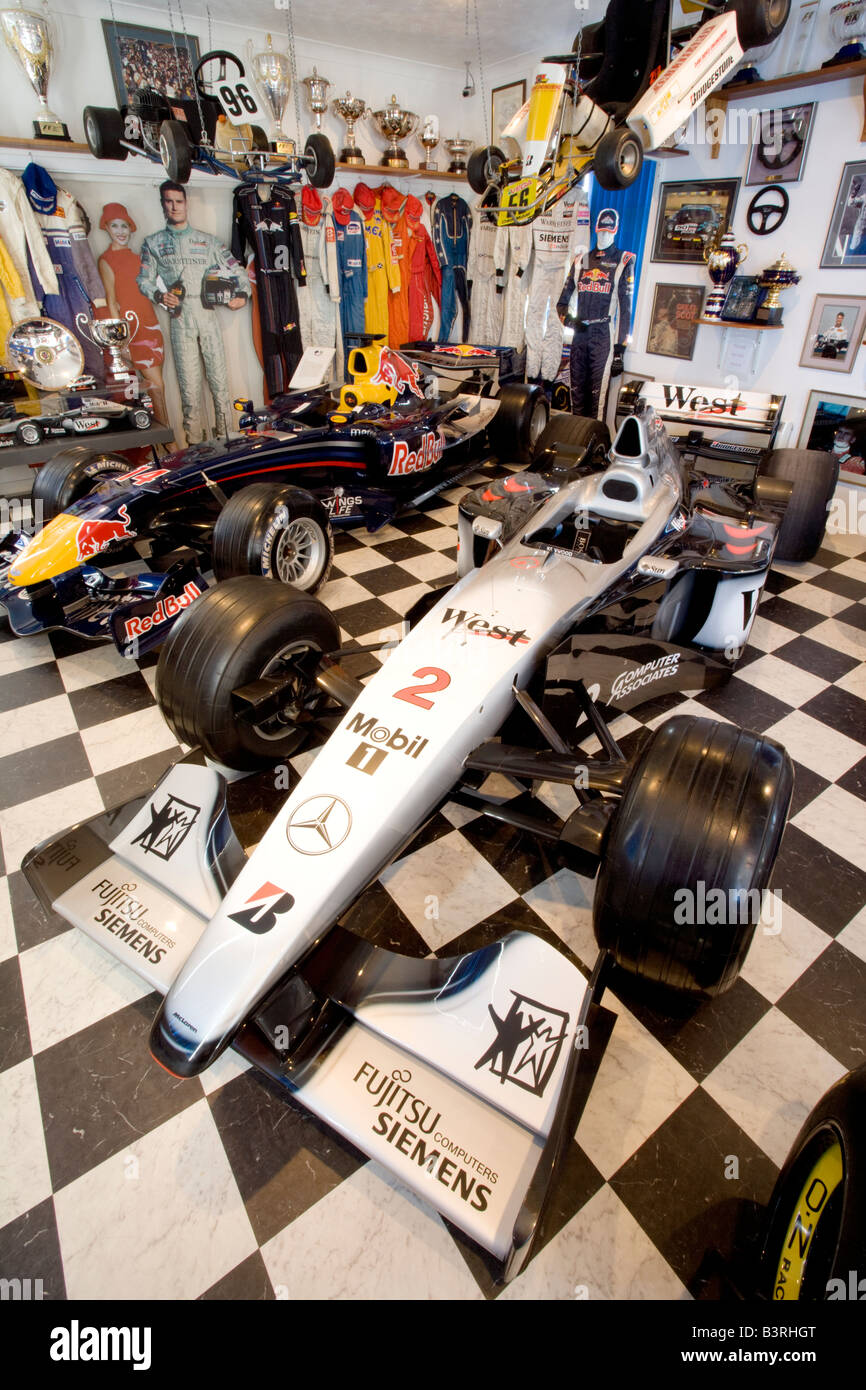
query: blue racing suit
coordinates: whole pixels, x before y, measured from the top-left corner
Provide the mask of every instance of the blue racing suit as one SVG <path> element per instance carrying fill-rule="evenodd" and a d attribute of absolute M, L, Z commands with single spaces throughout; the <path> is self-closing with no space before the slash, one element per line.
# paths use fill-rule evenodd
<path fill-rule="evenodd" d="M 456 317 L 459 302 L 463 312 L 461 341 L 468 342 L 470 338 L 470 308 L 467 281 L 467 265 L 472 224 L 471 212 L 465 201 L 453 192 L 437 202 L 433 212 L 433 241 L 442 271 L 441 323 L 439 337 L 442 342 L 449 341 Z"/>

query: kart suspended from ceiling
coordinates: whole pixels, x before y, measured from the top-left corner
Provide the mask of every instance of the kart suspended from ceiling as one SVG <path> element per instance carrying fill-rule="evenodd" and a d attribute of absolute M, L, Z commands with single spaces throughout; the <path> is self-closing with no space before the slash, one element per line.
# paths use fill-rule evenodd
<path fill-rule="evenodd" d="M 501 225 L 527 224 L 552 207 L 591 170 L 604 190 L 627 189 L 639 175 L 645 156 L 665 144 L 733 69 L 747 50 L 769 43 L 780 34 L 788 18 L 791 0 L 720 0 L 700 5 L 702 17 L 694 29 L 671 32 L 672 0 L 610 0 L 603 20 L 580 30 L 570 54 L 550 56 L 539 65 L 531 96 L 502 133 L 508 152 L 492 145 L 475 151 L 468 160 L 468 183 Z M 671 62 L 672 47 L 679 50 Z"/>
<path fill-rule="evenodd" d="M 236 124 L 237 118 L 259 114 L 240 59 L 227 50 L 213 50 L 202 56 L 194 71 L 195 93 L 192 97 L 169 96 L 151 87 L 130 92 L 128 103 L 119 108 L 85 107 L 83 115 L 86 141 L 95 158 L 125 160 L 130 152 L 162 164 L 169 179 L 186 184 L 193 168 L 214 174 L 224 174 L 237 179 L 253 178 L 257 182 L 278 178 L 282 182 L 300 182 L 304 172 L 312 186 L 323 189 L 332 183 L 335 171 L 335 156 L 327 137 L 316 131 L 308 137 L 302 154 L 274 155 L 263 127 L 247 122 Z M 215 75 L 205 75 L 205 70 L 210 63 L 219 64 Z M 238 70 L 230 80 L 228 63 Z"/>

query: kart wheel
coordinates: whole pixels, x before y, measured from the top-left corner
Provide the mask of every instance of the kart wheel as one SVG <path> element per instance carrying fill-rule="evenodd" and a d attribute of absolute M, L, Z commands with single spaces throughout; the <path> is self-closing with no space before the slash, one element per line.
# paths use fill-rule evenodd
<path fill-rule="evenodd" d="M 505 155 L 497 146 L 489 146 L 472 151 L 467 163 L 467 177 L 471 190 L 479 195 L 483 195 L 491 184 L 497 184 L 499 171 L 505 160 Z"/>
<path fill-rule="evenodd" d="M 783 479 L 793 484 L 793 491 L 782 521 L 774 557 L 778 561 L 805 561 L 811 559 L 820 547 L 826 529 L 827 512 L 839 478 L 840 460 L 832 453 L 816 450 L 780 449 L 773 451 L 759 469 L 761 476 Z"/>
<path fill-rule="evenodd" d="M 160 124 L 159 143 L 160 158 L 169 179 L 182 184 L 188 182 L 192 168 L 192 147 L 185 123 L 175 120 L 165 120 Z"/>
<path fill-rule="evenodd" d="M 324 698 L 315 685 L 315 671 L 321 655 L 340 646 L 338 623 L 320 601 L 282 585 L 246 574 L 208 591 L 185 611 L 171 630 L 161 652 L 157 670 L 156 696 L 165 719 L 179 741 L 201 747 L 207 756 L 239 771 L 266 767 L 293 754 L 305 742 L 307 721 Z M 291 678 L 284 706 L 257 725 L 241 717 L 241 708 L 231 692 L 253 682 L 278 676 Z"/>
<path fill-rule="evenodd" d="M 601 420 L 564 414 L 554 414 L 536 444 L 532 459 L 532 469 L 542 472 L 569 472 L 576 466 L 579 470 L 577 477 L 604 468 L 605 456 L 610 447 L 610 436 L 608 426 Z"/>
<path fill-rule="evenodd" d="M 744 730 L 704 718 L 672 717 L 654 733 L 639 755 L 610 827 L 594 901 L 594 929 L 599 945 L 609 950 L 618 964 L 644 980 L 706 999 L 731 988 L 749 949 L 781 838 L 794 783 L 790 758 L 779 744 Z"/>
<path fill-rule="evenodd" d="M 319 132 L 314 132 L 308 137 L 304 149 L 304 156 L 313 161 L 307 170 L 309 182 L 315 188 L 328 188 L 332 183 L 335 175 L 336 167 L 334 152 L 329 140 L 325 135 Z"/>
<path fill-rule="evenodd" d="M 726 8 L 736 14 L 738 36 L 741 47 L 746 51 L 768 44 L 781 33 L 787 21 L 790 8 L 790 0 L 730 0 Z"/>
<path fill-rule="evenodd" d="M 83 113 L 83 121 L 86 141 L 92 155 L 98 159 L 126 160 L 129 152 L 121 143 L 124 131 L 124 120 L 120 112 L 115 108 L 101 108 L 87 105 Z"/>
<path fill-rule="evenodd" d="M 16 427 L 15 435 L 19 444 L 26 446 L 38 445 L 44 438 L 44 429 L 37 420 L 26 420 Z"/>
<path fill-rule="evenodd" d="M 866 1067 L 861 1067 L 840 1079 L 821 1099 L 804 1124 L 779 1175 L 769 1204 L 767 1229 L 760 1260 L 758 1296 L 773 1301 L 817 1301 L 863 1297 L 859 1288 L 850 1289 L 850 1271 L 858 1271 L 854 1281 L 857 1286 L 866 1266 Z"/>
<path fill-rule="evenodd" d="M 489 442 L 500 462 L 515 461 L 528 464 L 532 459 L 535 446 L 545 429 L 549 415 L 549 406 L 545 392 L 540 386 L 514 383 L 503 387 L 498 397 L 499 405 L 488 429 Z"/>
<path fill-rule="evenodd" d="M 80 445 L 62 450 L 56 454 L 37 471 L 32 488 L 33 504 L 41 503 L 42 519 L 46 521 L 66 510 L 111 477 L 130 472 L 136 467 L 131 461 L 119 454 L 95 452 L 90 446 Z"/>
<path fill-rule="evenodd" d="M 127 422 L 133 428 L 140 430 L 149 429 L 153 423 L 151 413 L 143 407 L 135 408 L 127 413 Z"/>
<path fill-rule="evenodd" d="M 600 186 L 607 191 L 615 191 L 629 187 L 637 178 L 641 170 L 644 156 L 643 147 L 638 137 L 627 126 L 609 130 L 600 140 L 594 156 L 592 170 Z"/>
<path fill-rule="evenodd" d="M 288 485 L 261 483 L 244 488 L 229 500 L 217 519 L 213 536 L 213 556 L 214 572 L 219 580 L 239 575 L 262 575 L 307 593 L 316 592 L 326 581 L 333 559 L 333 537 L 325 508 L 308 493 Z"/>

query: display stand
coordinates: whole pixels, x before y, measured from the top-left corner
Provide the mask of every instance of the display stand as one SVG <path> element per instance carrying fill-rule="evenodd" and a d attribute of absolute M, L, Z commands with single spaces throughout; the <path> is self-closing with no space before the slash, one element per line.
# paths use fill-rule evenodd
<path fill-rule="evenodd" d="M 722 370 L 728 349 L 730 330 L 743 330 L 750 331 L 757 335 L 753 341 L 750 371 L 752 375 L 756 372 L 762 339 L 760 335 L 767 331 L 777 331 L 783 328 L 783 324 L 766 324 L 751 322 L 701 317 L 696 321 L 700 325 L 706 325 L 720 327 L 725 330 L 721 339 L 717 367 Z"/>
<path fill-rule="evenodd" d="M 706 102 L 707 116 L 718 110 L 725 112 L 730 101 L 788 91 L 812 85 L 819 85 L 858 77 L 863 79 L 864 121 L 860 136 L 861 142 L 866 142 L 866 58 L 857 61 L 802 73 L 789 74 L 764 81 L 737 84 L 711 93 Z M 721 140 L 713 140 L 709 153 L 712 159 L 718 158 L 721 145 Z"/>

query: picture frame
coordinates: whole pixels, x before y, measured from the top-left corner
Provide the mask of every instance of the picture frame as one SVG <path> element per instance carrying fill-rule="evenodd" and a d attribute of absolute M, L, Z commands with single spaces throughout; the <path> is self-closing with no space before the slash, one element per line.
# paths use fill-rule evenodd
<path fill-rule="evenodd" d="M 193 74 L 200 57 L 198 37 L 123 22 L 103 19 L 102 25 L 118 106 L 128 105 L 130 92 L 146 86 L 155 86 L 169 98 L 176 97 L 193 98 L 195 94 Z"/>
<path fill-rule="evenodd" d="M 844 165 L 820 263 L 822 268 L 866 268 L 866 160 L 848 162 Z"/>
<path fill-rule="evenodd" d="M 734 276 L 730 283 L 721 312 L 721 320 L 725 322 L 737 322 L 742 323 L 753 322 L 764 293 L 760 285 L 760 276 Z"/>
<path fill-rule="evenodd" d="M 496 145 L 502 140 L 502 132 L 526 101 L 526 80 L 522 79 L 494 88 L 491 93 L 491 144 Z"/>
<path fill-rule="evenodd" d="M 822 449 L 840 454 L 840 480 L 866 488 L 866 397 L 857 397 L 818 390 L 812 390 L 808 397 L 797 447 L 805 449 Z"/>
<path fill-rule="evenodd" d="M 653 302 L 645 350 L 651 354 L 687 360 L 693 359 L 699 319 L 703 309 L 706 289 L 702 286 L 659 282 L 655 285 Z"/>
<path fill-rule="evenodd" d="M 761 112 L 757 115 L 755 134 L 749 157 L 745 186 L 798 182 L 803 174 L 814 118 L 815 102 L 800 105 L 783 107 Z"/>
<path fill-rule="evenodd" d="M 866 322 L 866 296 L 818 294 L 815 298 L 799 365 L 822 370 L 850 374 L 863 339 Z"/>
<path fill-rule="evenodd" d="M 704 265 L 703 247 L 709 239 L 720 236 L 730 227 L 741 179 L 727 179 L 677 181 L 661 184 L 658 201 L 652 258 L 653 262 Z"/>

